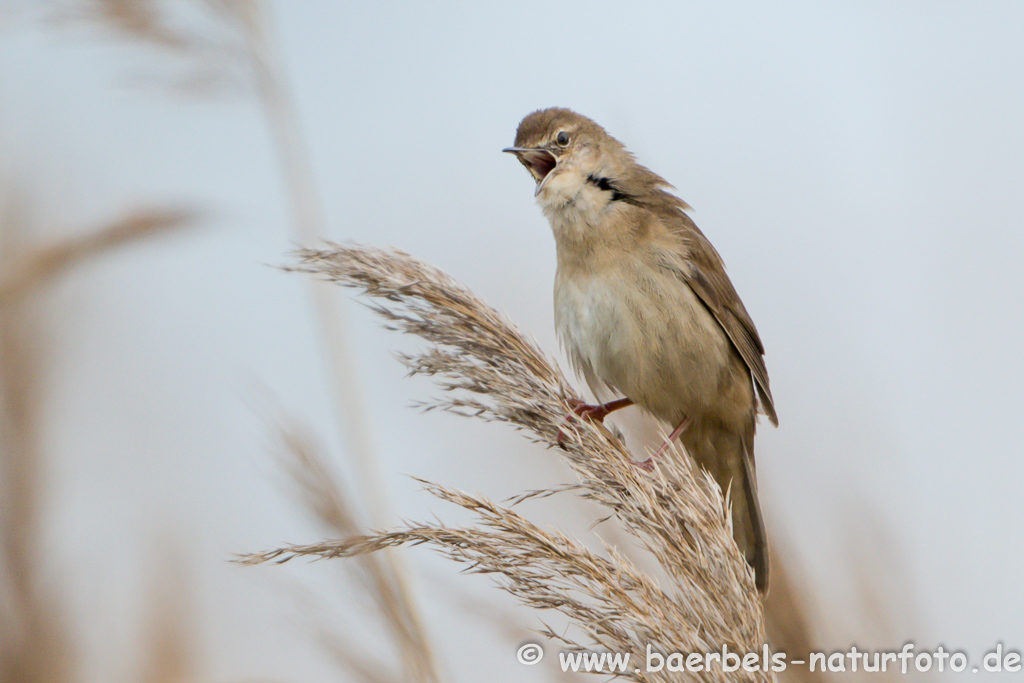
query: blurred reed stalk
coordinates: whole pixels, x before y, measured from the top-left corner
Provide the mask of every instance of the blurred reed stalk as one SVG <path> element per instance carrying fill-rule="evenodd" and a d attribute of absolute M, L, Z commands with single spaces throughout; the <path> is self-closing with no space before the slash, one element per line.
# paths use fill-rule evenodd
<path fill-rule="evenodd" d="M 604 507 L 650 553 L 670 582 L 665 588 L 614 547 L 606 545 L 599 554 L 558 530 L 544 530 L 506 505 L 425 481 L 428 492 L 473 513 L 479 524 L 452 528 L 439 521 L 413 524 L 365 535 L 344 534 L 342 540 L 280 548 L 243 557 L 242 563 L 283 562 L 295 557 L 362 557 L 395 546 L 428 544 L 447 557 L 467 565 L 467 571 L 493 574 L 500 586 L 529 607 L 559 611 L 576 627 L 573 633 L 541 632 L 570 649 L 606 649 L 644 659 L 647 644 L 662 652 L 761 651 L 765 643 L 764 611 L 751 572 L 732 539 L 727 506 L 717 485 L 678 451 L 661 460 L 653 477 L 630 464 L 633 454 L 599 423 L 564 421 L 575 393 L 560 372 L 526 336 L 468 290 L 438 270 L 399 251 L 355 245 L 333 246 L 325 250 L 301 249 L 296 269 L 362 292 L 373 299 L 372 308 L 393 329 L 421 337 L 430 344 L 423 353 L 402 356 L 411 373 L 431 376 L 447 393 L 425 407 L 512 425 L 534 441 L 555 447 L 560 429 L 566 431 L 565 450 L 556 449 L 578 476 L 579 486 L 524 494 L 519 500 L 569 490 Z M 775 680 L 772 671 L 724 672 L 719 669 L 703 676 L 709 681 Z M 639 681 L 674 680 L 675 672 L 626 671 L 622 677 Z"/>
<path fill-rule="evenodd" d="M 299 244 L 311 246 L 325 239 L 324 220 L 316 189 L 315 176 L 286 80 L 270 36 L 269 26 L 260 2 L 239 2 L 250 63 L 284 176 L 293 217 L 293 230 Z M 371 524 L 379 526 L 391 517 L 390 495 L 385 485 L 369 428 L 341 309 L 334 292 L 323 282 L 310 281 L 310 286 L 343 427 L 342 431 L 354 467 L 362 505 Z M 401 558 L 393 554 L 386 554 L 365 563 L 365 572 L 384 621 L 393 634 L 408 680 L 428 682 L 440 681 L 436 659 L 408 579 L 408 572 Z M 322 519 L 331 527 L 351 533 L 357 529 L 357 513 L 341 505 L 342 499 L 322 499 L 330 512 Z M 350 651 L 348 661 L 354 661 L 354 651 Z"/>
<path fill-rule="evenodd" d="M 405 603 L 406 597 L 399 593 L 399 584 L 393 580 L 387 556 L 365 555 L 359 565 L 359 582 L 368 588 L 384 627 L 389 631 L 393 642 L 399 647 L 403 672 L 395 672 L 388 661 L 368 654 L 325 626 L 318 627 L 320 641 L 337 664 L 369 683 L 398 683 L 408 680 L 408 667 L 421 659 L 419 625 L 408 620 Z M 346 496 L 346 489 L 332 470 L 323 452 L 305 430 L 296 426 L 282 428 L 280 434 L 283 444 L 282 463 L 296 486 L 301 501 L 316 520 L 335 536 L 348 537 L 362 533 L 362 527 L 353 506 Z M 427 670 L 415 675 L 428 675 Z"/>
<path fill-rule="evenodd" d="M 325 222 L 316 188 L 316 179 L 286 78 L 280 64 L 261 3 L 242 2 L 243 33 L 248 49 L 247 53 L 261 102 L 282 171 L 292 216 L 294 238 L 301 246 L 312 246 L 326 239 Z M 343 428 L 343 438 L 347 442 L 360 486 L 367 493 L 359 497 L 372 523 L 379 524 L 390 517 L 390 496 L 385 486 L 364 407 L 341 308 L 333 290 L 322 283 L 310 282 L 311 292 L 316 310 Z"/>
<path fill-rule="evenodd" d="M 66 611 L 46 585 L 45 560 L 42 556 L 45 455 L 41 441 L 46 375 L 46 329 L 55 321 L 47 321 L 42 298 L 48 288 L 76 266 L 144 238 L 179 227 L 192 218 L 192 212 L 162 209 L 135 211 L 106 226 L 41 247 L 31 246 L 32 220 L 23 203 L 9 196 L 0 198 L 0 401 L 0 578 L 2 584 L 0 608 L 0 683 L 61 683 L 76 679 L 72 631 Z"/>
<path fill-rule="evenodd" d="M 316 189 L 316 181 L 308 151 L 263 3 L 253 0 L 77 0 L 65 14 L 78 21 L 88 21 L 114 30 L 119 35 L 178 57 L 189 57 L 199 66 L 196 74 L 182 81 L 187 92 L 224 81 L 224 74 L 239 71 L 254 84 L 279 161 L 291 216 L 293 238 L 300 245 L 312 246 L 325 238 L 325 221 Z M 310 282 L 310 289 L 340 421 L 340 432 L 354 470 L 361 509 L 353 512 L 353 519 L 363 518 L 378 527 L 391 517 L 389 497 L 371 435 L 341 309 L 332 289 L 323 283 Z M 384 555 L 367 564 L 367 574 L 374 577 L 369 587 L 377 592 L 377 603 L 390 606 L 383 616 L 399 639 L 396 643 L 407 681 L 439 682 L 436 660 L 402 561 L 395 555 Z M 197 11 L 209 21 L 183 24 L 172 16 L 172 9 Z"/>

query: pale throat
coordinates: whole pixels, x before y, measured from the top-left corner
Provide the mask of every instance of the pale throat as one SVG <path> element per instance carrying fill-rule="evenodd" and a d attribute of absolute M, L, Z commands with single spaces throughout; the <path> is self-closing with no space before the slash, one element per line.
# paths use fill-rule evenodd
<path fill-rule="evenodd" d="M 556 244 L 559 263 L 563 266 L 589 270 L 599 265 L 594 262 L 595 250 L 599 253 L 606 251 L 600 247 L 614 237 L 615 231 L 612 224 L 618 212 L 612 210 L 611 192 L 603 191 L 587 180 L 587 175 L 571 172 L 551 178 L 536 200 L 549 221 Z"/>
<path fill-rule="evenodd" d="M 580 220 L 593 225 L 599 221 L 611 200 L 611 194 L 600 189 L 590 180 L 595 174 L 577 164 L 564 168 L 556 168 L 546 180 L 543 188 L 537 196 L 537 202 L 550 221 L 567 220 L 574 223 Z"/>

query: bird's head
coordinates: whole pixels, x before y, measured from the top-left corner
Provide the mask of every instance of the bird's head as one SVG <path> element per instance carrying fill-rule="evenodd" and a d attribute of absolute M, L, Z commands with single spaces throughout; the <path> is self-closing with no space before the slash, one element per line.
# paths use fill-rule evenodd
<path fill-rule="evenodd" d="M 640 236 L 655 222 L 679 220 L 688 205 L 668 191 L 671 187 L 663 178 L 638 163 L 627 149 L 593 120 L 565 108 L 550 108 L 531 113 L 519 123 L 514 146 L 502 151 L 514 154 L 527 169 L 536 182 L 535 198 L 551 224 L 560 253 L 589 253 L 597 242 L 624 245 L 629 235 Z"/>
<path fill-rule="evenodd" d="M 564 108 L 550 108 L 531 113 L 522 120 L 518 127 L 514 146 L 503 150 L 516 156 L 531 174 L 537 183 L 535 195 L 540 196 L 546 190 L 553 200 L 558 196 L 574 196 L 583 186 L 591 175 L 602 176 L 633 160 L 622 145 L 591 119 Z"/>

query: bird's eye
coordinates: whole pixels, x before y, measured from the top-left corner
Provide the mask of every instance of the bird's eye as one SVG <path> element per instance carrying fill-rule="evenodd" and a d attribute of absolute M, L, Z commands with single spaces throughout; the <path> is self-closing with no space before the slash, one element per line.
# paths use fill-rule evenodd
<path fill-rule="evenodd" d="M 564 147 L 569 144 L 569 135 L 564 131 L 560 131 L 556 137 L 556 141 L 558 145 Z"/>

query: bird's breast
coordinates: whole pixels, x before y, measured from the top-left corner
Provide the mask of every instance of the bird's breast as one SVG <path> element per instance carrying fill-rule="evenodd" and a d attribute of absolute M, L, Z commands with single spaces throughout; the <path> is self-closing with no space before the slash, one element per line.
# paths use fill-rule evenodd
<path fill-rule="evenodd" d="M 668 422 L 677 421 L 682 414 L 699 417 L 719 390 L 722 376 L 732 362 L 729 342 L 715 320 L 686 284 L 647 265 L 641 260 L 627 256 L 616 264 L 596 270 L 559 267 L 555 286 L 555 321 L 560 340 L 576 370 L 585 377 L 592 390 L 601 397 L 600 385 L 606 385 L 627 396 L 651 413 Z"/>

